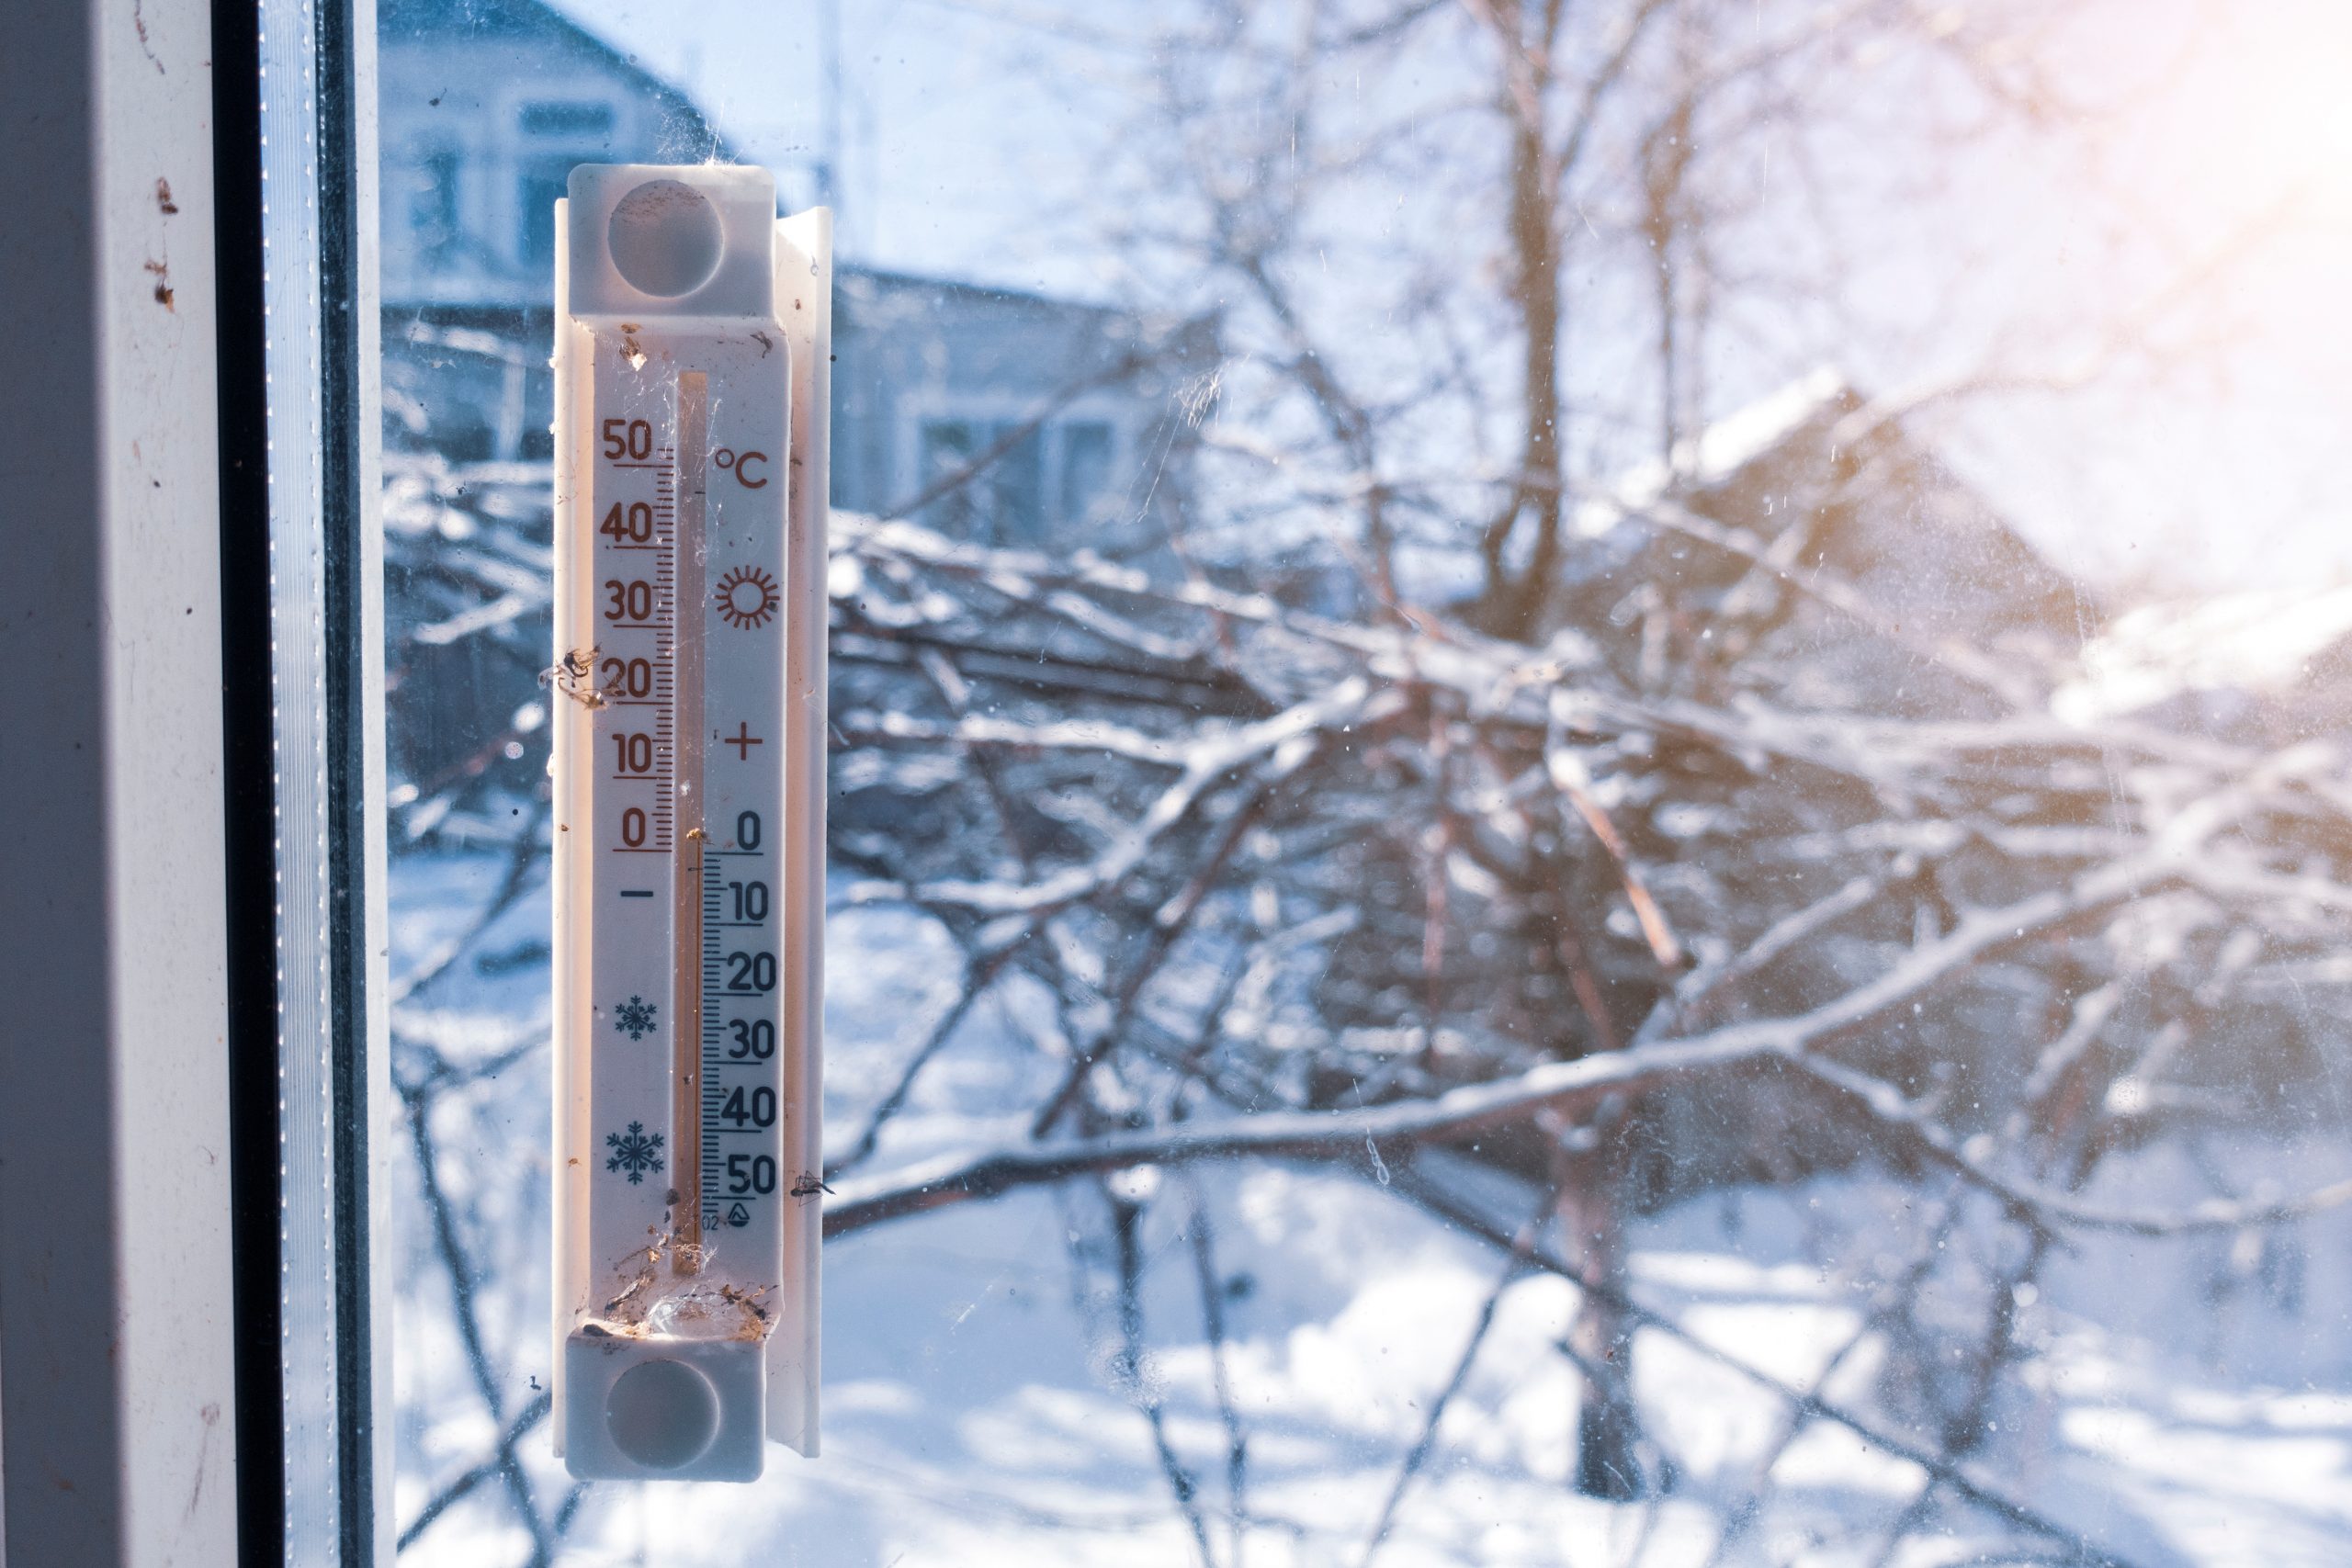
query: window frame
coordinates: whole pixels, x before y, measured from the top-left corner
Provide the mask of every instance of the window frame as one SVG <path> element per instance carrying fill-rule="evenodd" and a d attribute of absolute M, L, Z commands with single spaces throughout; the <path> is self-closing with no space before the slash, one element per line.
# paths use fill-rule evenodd
<path fill-rule="evenodd" d="M 12 476 L 11 525 L 0 528 L 0 660 L 42 679 L 0 683 L 0 722 L 16 764 L 0 769 L 0 980 L 11 1020 L 0 1062 L 0 1562 L 229 1561 L 235 1540 L 228 1143 L 225 867 L 220 839 L 220 651 L 211 297 L 207 14 L 185 0 L 151 6 L 142 40 L 123 14 L 87 0 L 27 10 L 0 57 L 0 85 L 17 130 L 0 186 L 40 242 L 0 250 L 8 296 L 26 325 L 0 389 L 0 423 L 42 460 Z M 139 750 L 169 748 L 187 785 L 177 789 L 136 761 Z"/>
<path fill-rule="evenodd" d="M 390 1110 L 383 951 L 380 556 L 376 533 L 374 5 L 74 0 L 27 13 L 0 73 L 23 124 L 1 181 L 37 241 L 0 249 L 0 276 L 27 316 L 0 417 L 31 454 L 14 499 L 40 526 L 0 528 L 0 659 L 43 677 L 0 686 L 13 765 L 0 770 L 0 981 L 16 1016 L 0 1066 L 0 1562 L 389 1564 L 389 1348 L 376 1250 L 387 1235 L 377 1158 Z"/>
<path fill-rule="evenodd" d="M 217 246 L 222 289 L 222 547 L 227 602 L 230 778 L 249 793 L 231 801 L 232 1023 L 241 1410 L 278 1415 L 241 1424 L 241 1550 L 245 1560 L 359 1566 L 390 1561 L 390 1466 L 389 1307 L 374 1257 L 389 1233 L 388 1196 L 377 1168 L 393 1138 L 386 981 L 377 179 L 373 2 L 215 4 L 216 184 L 223 195 Z M 263 899 L 270 901 L 269 975 L 260 951 Z M 266 671 L 270 713 L 257 710 Z"/>

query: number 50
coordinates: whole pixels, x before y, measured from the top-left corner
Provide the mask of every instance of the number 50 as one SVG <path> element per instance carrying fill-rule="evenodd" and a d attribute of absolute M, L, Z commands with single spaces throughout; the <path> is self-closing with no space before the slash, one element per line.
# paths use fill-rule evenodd
<path fill-rule="evenodd" d="M 649 457 L 651 450 L 650 423 L 644 419 L 606 418 L 602 424 L 604 456 L 608 459 L 627 458 L 643 460 Z"/>
<path fill-rule="evenodd" d="M 776 1172 L 775 1162 L 771 1156 L 733 1154 L 729 1156 L 727 1164 L 728 1190 L 729 1195 L 751 1193 L 761 1195 L 772 1194 L 775 1189 Z"/>

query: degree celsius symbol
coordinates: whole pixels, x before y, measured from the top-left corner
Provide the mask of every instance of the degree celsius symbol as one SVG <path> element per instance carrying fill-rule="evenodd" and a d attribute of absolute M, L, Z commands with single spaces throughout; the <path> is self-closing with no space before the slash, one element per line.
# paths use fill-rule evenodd
<path fill-rule="evenodd" d="M 770 482 L 765 471 L 769 459 L 766 453 L 756 450 L 746 450 L 739 454 L 731 448 L 722 446 L 714 451 L 711 457 L 712 463 L 720 469 L 733 471 L 740 484 L 745 489 L 757 490 L 765 488 Z M 757 479 L 751 477 L 755 468 L 762 474 Z"/>

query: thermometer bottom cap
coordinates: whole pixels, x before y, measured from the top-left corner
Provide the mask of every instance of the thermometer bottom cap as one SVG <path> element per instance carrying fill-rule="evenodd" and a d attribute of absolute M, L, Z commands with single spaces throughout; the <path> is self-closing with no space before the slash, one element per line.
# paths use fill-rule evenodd
<path fill-rule="evenodd" d="M 757 1341 L 620 1337 L 575 1333 L 568 1337 L 565 1355 L 565 1459 L 571 1473 L 579 1480 L 655 1479 L 749 1482 L 759 1478 L 763 1465 L 764 1348 Z"/>

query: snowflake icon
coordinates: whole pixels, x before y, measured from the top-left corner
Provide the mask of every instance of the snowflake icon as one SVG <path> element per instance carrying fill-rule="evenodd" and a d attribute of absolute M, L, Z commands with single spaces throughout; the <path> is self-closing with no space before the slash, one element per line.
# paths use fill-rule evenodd
<path fill-rule="evenodd" d="M 633 1122 L 628 1124 L 626 1136 L 620 1134 L 607 1134 L 607 1145 L 616 1151 L 607 1160 L 607 1171 L 618 1172 L 626 1169 L 630 1185 L 639 1185 L 647 1171 L 660 1172 L 663 1168 L 663 1161 L 659 1152 L 664 1141 L 661 1134 L 645 1134 L 641 1122 Z"/>
<path fill-rule="evenodd" d="M 640 1039 L 655 1027 L 657 1005 L 644 1002 L 640 997 L 634 995 L 614 1009 L 616 1029 L 628 1034 L 632 1041 Z"/>

